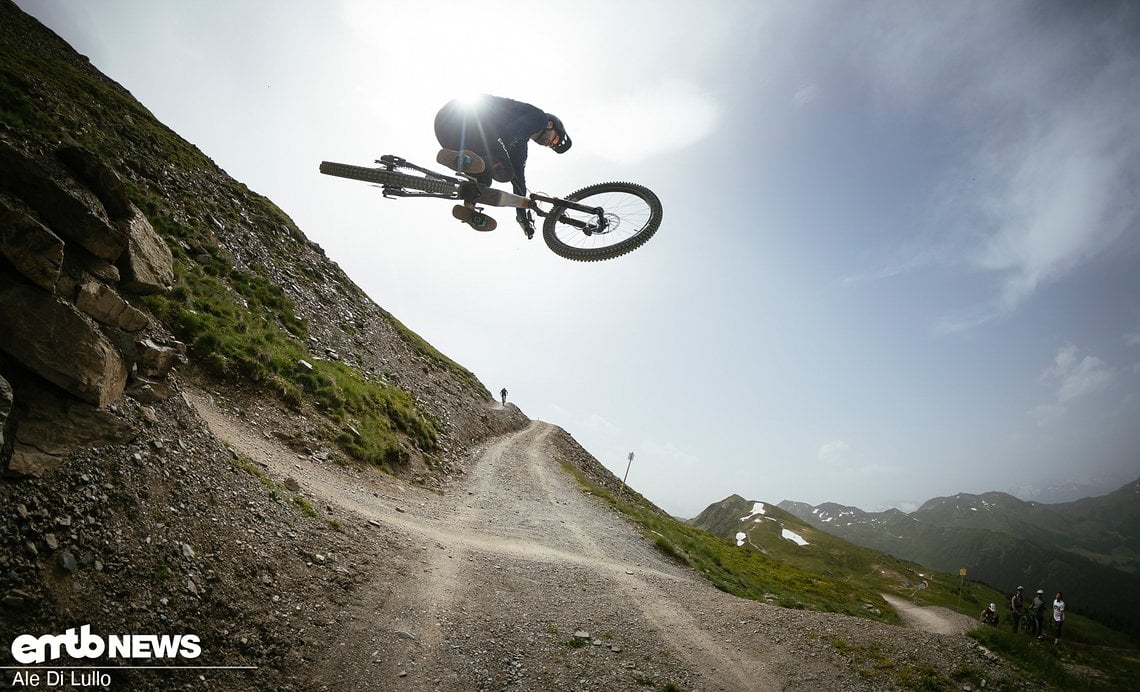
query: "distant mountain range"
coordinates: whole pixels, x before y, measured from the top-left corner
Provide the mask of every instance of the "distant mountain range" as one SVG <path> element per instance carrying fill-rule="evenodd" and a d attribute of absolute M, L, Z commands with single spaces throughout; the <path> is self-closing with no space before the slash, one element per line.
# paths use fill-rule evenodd
<path fill-rule="evenodd" d="M 1058 504 L 1026 502 L 1005 493 L 963 494 L 932 499 L 910 514 L 894 509 L 883 512 L 866 512 L 858 508 L 831 503 L 815 505 L 784 500 L 778 506 L 809 524 L 849 541 L 939 570 L 954 572 L 964 568 L 969 578 L 1010 593 L 1020 584 L 1030 593 L 1041 587 L 1051 594 L 1058 590 L 1066 592 L 1066 599 L 1076 612 L 1083 611 L 1105 622 L 1135 632 L 1140 630 L 1140 572 L 1140 480 L 1134 481 L 1107 495 Z"/>
<path fill-rule="evenodd" d="M 1078 481 L 1045 484 L 1029 482 L 1006 490 L 1011 494 L 1026 501 L 1032 501 L 1049 504 L 1061 504 L 1088 497 L 1100 496 L 1111 493 L 1121 485 L 1123 478 L 1110 479 L 1097 477 Z"/>

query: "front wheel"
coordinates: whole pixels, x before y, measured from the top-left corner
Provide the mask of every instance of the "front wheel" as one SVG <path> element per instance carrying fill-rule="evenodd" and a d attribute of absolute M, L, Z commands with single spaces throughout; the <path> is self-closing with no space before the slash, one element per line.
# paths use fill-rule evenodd
<path fill-rule="evenodd" d="M 580 261 L 597 261 L 619 257 L 641 246 L 655 234 L 662 220 L 662 206 L 657 196 L 645 186 L 626 182 L 609 182 L 589 186 L 576 191 L 563 199 L 580 205 L 601 208 L 601 214 L 583 211 L 557 205 L 548 214 L 543 227 L 544 240 L 553 252 L 564 258 Z"/>

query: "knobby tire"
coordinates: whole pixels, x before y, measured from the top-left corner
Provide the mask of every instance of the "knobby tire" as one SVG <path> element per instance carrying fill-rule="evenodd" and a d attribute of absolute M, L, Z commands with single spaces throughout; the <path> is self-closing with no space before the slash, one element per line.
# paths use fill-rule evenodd
<path fill-rule="evenodd" d="M 586 222 L 597 216 L 562 206 L 555 206 L 547 216 L 543 228 L 543 237 L 549 248 L 560 256 L 572 260 L 589 262 L 615 258 L 628 253 L 644 244 L 655 234 L 662 220 L 662 205 L 656 194 L 644 186 L 626 182 L 607 182 L 584 187 L 566 196 L 565 200 L 603 208 L 610 225 L 605 233 L 588 234 L 566 221 Z"/>
<path fill-rule="evenodd" d="M 413 189 L 429 193 L 446 195 L 455 191 L 456 185 L 445 181 L 378 168 L 373 168 L 325 161 L 320 164 L 320 172 L 324 174 L 378 184 L 386 186 Z"/>

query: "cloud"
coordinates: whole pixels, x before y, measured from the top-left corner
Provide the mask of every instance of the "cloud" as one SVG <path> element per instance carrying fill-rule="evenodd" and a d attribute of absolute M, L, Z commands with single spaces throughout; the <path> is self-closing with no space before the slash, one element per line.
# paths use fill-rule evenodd
<path fill-rule="evenodd" d="M 1043 380 L 1056 386 L 1053 402 L 1041 404 L 1030 410 L 1028 415 L 1037 422 L 1038 426 L 1043 427 L 1063 417 L 1072 403 L 1106 389 L 1112 385 L 1116 376 L 1116 370 L 1096 356 L 1082 355 L 1078 346 L 1067 344 L 1058 350 L 1052 362 L 1042 373 Z"/>
<path fill-rule="evenodd" d="M 1137 218 L 1136 198 L 1129 189 L 1129 171 L 1137 169 L 1134 151 L 1113 151 L 1115 138 L 1096 124 L 1094 115 L 1076 112 L 1048 125 L 1049 131 L 1020 142 L 1019 151 L 1006 152 L 1010 159 L 1001 164 L 1008 181 L 999 199 L 992 200 L 988 210 L 993 229 L 972 261 L 978 268 L 1004 275 L 1001 293 L 994 306 L 1000 313 L 1016 308 L 1042 285 L 1065 275 L 1087 260 L 1099 255 L 1124 233 Z"/>
<path fill-rule="evenodd" d="M 981 240 L 965 257 L 967 267 L 997 280 L 997 289 L 991 299 L 943 320 L 938 327 L 942 333 L 967 330 L 1006 317 L 1032 297 L 1040 288 L 1061 279 L 1104 253 L 1140 220 L 1140 202 L 1131 187 L 1140 173 L 1140 150 L 1127 140 L 1140 137 L 1140 131 L 1111 124 L 1116 118 L 1140 118 L 1140 109 L 1134 106 L 1097 113 L 1075 108 L 1054 117 L 1041 114 L 1037 121 L 1024 123 L 1025 134 L 1008 133 L 1014 142 L 1003 147 L 997 140 L 988 143 L 998 154 L 976 162 L 978 178 L 989 191 L 974 209 L 965 209 L 961 214 L 975 223 Z M 1088 89 L 1078 100 L 1112 104 L 1113 98 Z"/>
<path fill-rule="evenodd" d="M 937 321 L 938 333 L 964 332 L 1007 317 L 1045 288 L 1103 255 L 1140 222 L 1140 197 L 1134 190 L 1140 175 L 1140 52 L 1133 48 L 1138 13 L 1122 4 L 1072 5 L 1061 11 L 1043 14 L 1035 3 L 948 4 L 934 10 L 923 4 L 874 3 L 841 20 L 857 27 L 852 36 L 878 35 L 881 41 L 845 48 L 860 71 L 852 74 L 879 103 L 881 113 L 914 115 L 939 129 L 934 139 L 952 139 L 960 158 L 931 193 L 939 210 L 928 217 L 930 252 L 915 252 L 890 267 L 856 278 L 886 278 L 935 264 L 953 266 L 987 291 L 984 296 Z"/>
<path fill-rule="evenodd" d="M 794 95 L 792 100 L 793 104 L 796 108 L 801 109 L 807 106 L 816 100 L 822 93 L 821 89 L 816 84 L 808 84 L 798 90 Z"/>
<path fill-rule="evenodd" d="M 843 441 L 832 441 L 821 446 L 818 452 L 817 457 L 820 462 L 830 466 L 843 464 L 846 460 L 846 456 L 850 448 L 849 444 Z"/>
<path fill-rule="evenodd" d="M 685 451 L 671 443 L 660 443 L 649 440 L 641 442 L 640 449 L 636 452 L 635 459 L 643 457 L 647 460 L 652 460 L 656 463 L 664 462 L 683 467 L 699 466 L 701 462 L 700 458 Z"/>
<path fill-rule="evenodd" d="M 590 142 L 592 151 L 616 163 L 631 164 L 693 145 L 711 134 L 719 117 L 719 106 L 712 96 L 691 83 L 683 81 L 671 81 L 636 89 L 594 104 L 579 106 L 575 127 L 567 126 L 573 137 Z"/>
<path fill-rule="evenodd" d="M 1088 397 L 1111 386 L 1116 378 L 1116 371 L 1097 356 L 1089 355 L 1082 355 L 1079 348 L 1072 344 L 1067 344 L 1057 350 L 1052 363 L 1042 373 L 1042 380 L 1055 386 L 1054 401 L 1038 405 L 1028 412 L 1028 416 L 1035 421 L 1038 427 L 1046 427 L 1055 423 L 1067 413 L 1069 406 L 1078 400 Z"/>
<path fill-rule="evenodd" d="M 1140 346 L 1140 329 L 1138 329 L 1131 333 L 1125 335 L 1124 339 L 1127 345 L 1132 346 Z"/>
<path fill-rule="evenodd" d="M 1054 359 L 1054 363 L 1045 371 L 1044 376 L 1047 380 L 1054 380 L 1059 383 L 1056 394 L 1056 401 L 1061 405 L 1093 394 L 1106 388 L 1112 384 L 1115 376 L 1115 371 L 1096 356 L 1081 356 L 1079 350 L 1076 346 L 1070 344 L 1059 349 Z"/>
<path fill-rule="evenodd" d="M 609 436 L 615 435 L 619 432 L 619 428 L 608 420 L 599 414 L 594 413 L 587 416 L 579 422 L 583 429 Z"/>
<path fill-rule="evenodd" d="M 1066 411 L 1066 407 L 1055 404 L 1041 404 L 1032 409 L 1029 413 L 1029 416 L 1036 421 L 1039 427 L 1046 427 L 1051 423 L 1062 417 Z"/>

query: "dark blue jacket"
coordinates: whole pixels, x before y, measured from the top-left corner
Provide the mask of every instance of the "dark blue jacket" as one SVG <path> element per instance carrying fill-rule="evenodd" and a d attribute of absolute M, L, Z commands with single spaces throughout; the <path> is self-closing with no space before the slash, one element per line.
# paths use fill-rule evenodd
<path fill-rule="evenodd" d="M 511 181 L 515 194 L 526 195 L 525 170 L 530 135 L 545 130 L 547 119 L 545 112 L 533 105 L 511 99 L 483 94 L 473 99 L 456 99 L 449 102 L 438 112 L 434 123 L 437 139 L 444 148 L 457 150 L 470 149 L 483 157 L 488 171 L 481 177 L 489 185 L 491 168 L 497 163 L 506 164 L 513 173 Z"/>

